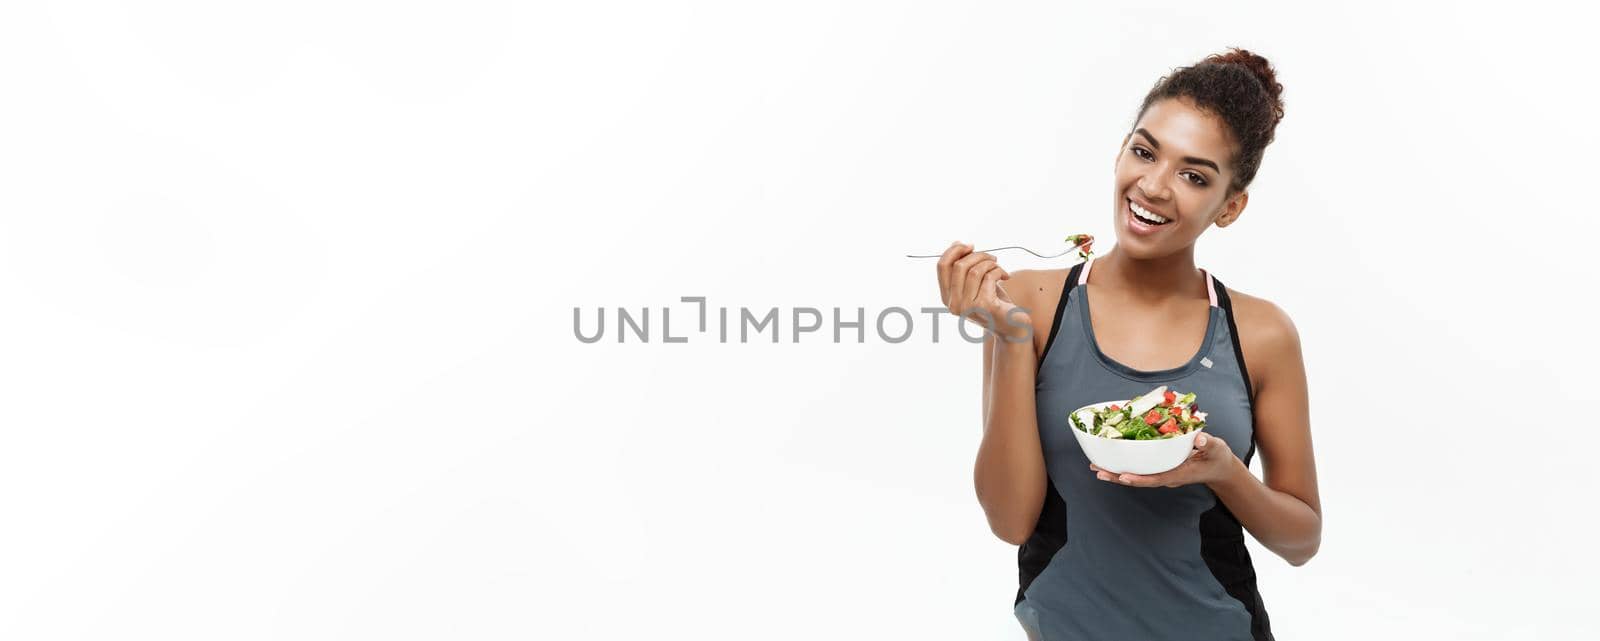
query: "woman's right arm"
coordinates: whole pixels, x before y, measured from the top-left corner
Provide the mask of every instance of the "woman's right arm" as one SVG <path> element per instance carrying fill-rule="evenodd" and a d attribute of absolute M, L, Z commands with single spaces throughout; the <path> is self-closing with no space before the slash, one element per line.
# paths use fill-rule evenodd
<path fill-rule="evenodd" d="M 999 538 L 1015 545 L 1023 544 L 1033 532 L 1043 505 L 1048 479 L 1038 432 L 1034 391 L 1037 361 L 1033 340 L 1009 343 L 990 334 L 983 344 L 983 434 L 974 470 L 976 492 L 991 529 Z M 1032 291 L 1033 287 L 1016 287 L 1019 292 Z"/>
<path fill-rule="evenodd" d="M 1047 476 L 1037 425 L 1034 389 L 1037 364 L 1029 305 L 1035 287 L 1031 272 L 1022 272 L 1014 283 L 1021 299 L 1015 301 L 1000 283 L 1011 278 L 988 253 L 973 253 L 971 244 L 953 243 L 942 255 L 937 268 L 942 300 L 950 311 L 964 320 L 974 311 L 987 318 L 993 331 L 986 332 L 983 347 L 983 435 L 974 469 L 975 490 L 992 531 L 1001 539 L 1020 546 L 1032 534 L 1043 506 Z"/>

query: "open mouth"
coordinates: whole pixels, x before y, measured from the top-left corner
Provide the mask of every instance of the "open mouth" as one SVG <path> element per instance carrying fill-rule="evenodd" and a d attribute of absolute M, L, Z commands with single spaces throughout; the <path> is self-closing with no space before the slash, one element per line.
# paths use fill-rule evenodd
<path fill-rule="evenodd" d="M 1156 227 L 1165 225 L 1170 223 L 1171 219 L 1166 219 L 1149 212 L 1129 199 L 1125 199 L 1127 203 L 1131 219 L 1135 222 L 1147 227 Z"/>

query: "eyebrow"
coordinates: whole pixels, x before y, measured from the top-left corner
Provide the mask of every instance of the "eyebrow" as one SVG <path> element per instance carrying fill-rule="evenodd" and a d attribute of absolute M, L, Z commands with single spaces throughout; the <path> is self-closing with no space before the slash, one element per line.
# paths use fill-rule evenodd
<path fill-rule="evenodd" d="M 1220 174 L 1220 169 L 1216 163 L 1207 159 L 1191 156 L 1186 156 L 1181 159 L 1187 163 L 1208 166 L 1214 171 Z M 1148 131 L 1143 128 L 1137 128 L 1135 132 L 1145 137 L 1153 148 L 1159 151 L 1160 147 L 1159 143 Z"/>

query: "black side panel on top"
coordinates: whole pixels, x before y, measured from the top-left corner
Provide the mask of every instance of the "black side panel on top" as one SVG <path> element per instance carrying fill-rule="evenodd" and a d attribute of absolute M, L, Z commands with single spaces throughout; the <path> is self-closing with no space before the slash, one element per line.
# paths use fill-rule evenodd
<path fill-rule="evenodd" d="M 1251 634 L 1254 641 L 1274 641 L 1268 615 L 1258 589 L 1252 562 L 1246 546 L 1242 526 L 1228 508 L 1219 500 L 1214 508 L 1202 514 L 1199 525 L 1201 536 L 1201 550 L 1203 559 L 1213 575 L 1229 595 L 1241 602 L 1251 616 Z"/>
<path fill-rule="evenodd" d="M 1024 600 L 1024 592 L 1031 583 L 1045 568 L 1058 551 L 1065 545 L 1067 536 L 1066 519 L 1066 507 L 1053 482 L 1047 478 L 1047 493 L 1034 531 L 1018 549 L 1019 587 L 1013 606 Z M 1084 263 L 1080 263 L 1069 269 L 1055 313 L 1054 320 L 1044 350 L 1044 355 L 1048 354 L 1062 324 L 1069 294 L 1077 283 Z M 1044 356 L 1039 361 L 1042 368 Z"/>
<path fill-rule="evenodd" d="M 1065 545 L 1067 537 L 1066 522 L 1066 507 L 1062 498 L 1056 490 L 1053 483 L 1047 480 L 1047 494 L 1035 530 L 1018 549 L 1019 587 L 1013 606 L 1024 600 L 1024 593 L 1033 580 L 1041 574 L 1059 550 Z"/>
<path fill-rule="evenodd" d="M 1199 525 L 1202 542 L 1202 557 L 1217 580 L 1232 597 L 1240 601 L 1252 617 L 1251 634 L 1254 641 L 1274 641 L 1270 626 L 1270 620 L 1258 590 L 1253 565 L 1246 546 L 1243 528 L 1233 513 L 1219 499 L 1214 508 L 1202 514 Z M 1250 398 L 1253 414 L 1254 392 L 1242 352 L 1241 341 L 1230 300 L 1224 285 L 1213 275 L 1219 305 L 1225 312 L 1235 355 L 1247 394 Z M 1252 436 L 1251 443 L 1243 462 L 1248 465 L 1255 451 L 1256 439 Z"/>

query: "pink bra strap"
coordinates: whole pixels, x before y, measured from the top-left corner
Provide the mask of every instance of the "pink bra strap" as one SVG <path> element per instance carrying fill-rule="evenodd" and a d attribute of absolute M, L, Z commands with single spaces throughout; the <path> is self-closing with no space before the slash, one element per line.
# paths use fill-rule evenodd
<path fill-rule="evenodd" d="M 1086 284 L 1089 274 L 1090 269 L 1094 261 L 1094 257 L 1089 257 L 1083 264 L 1083 269 L 1081 270 L 1078 285 L 1082 285 Z"/>

